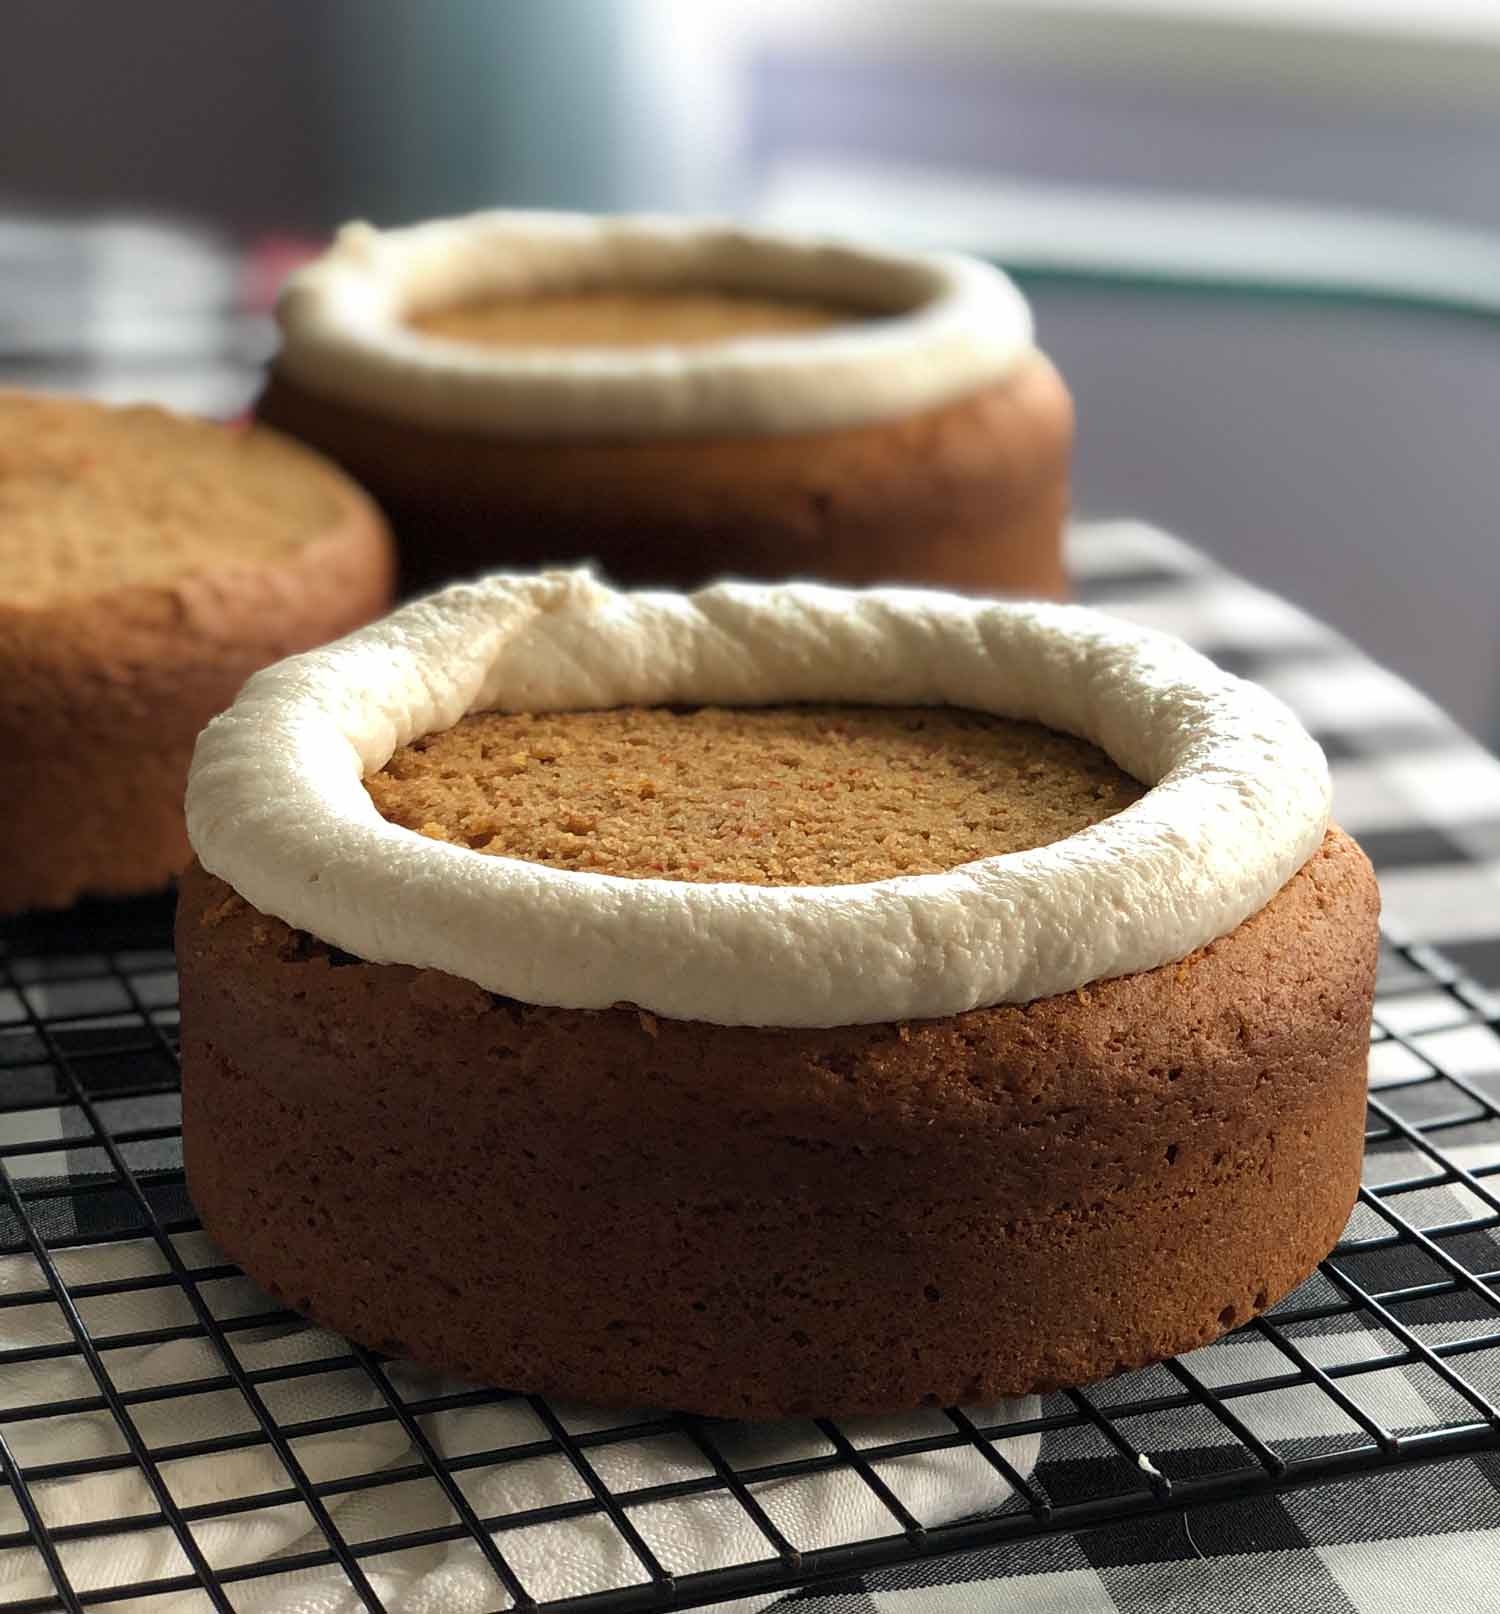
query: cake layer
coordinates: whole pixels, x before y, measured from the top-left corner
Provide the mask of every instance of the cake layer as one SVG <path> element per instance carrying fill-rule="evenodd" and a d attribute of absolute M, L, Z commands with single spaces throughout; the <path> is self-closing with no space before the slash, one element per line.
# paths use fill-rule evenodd
<path fill-rule="evenodd" d="M 1056 997 L 929 1020 L 802 1030 L 714 1026 L 635 1011 L 530 1008 L 436 971 L 362 963 L 268 917 L 197 867 L 183 881 L 178 940 L 183 1016 L 184 1143 L 191 1190 L 209 1233 L 254 1276 L 290 1305 L 373 1346 L 513 1387 L 606 1404 L 661 1404 L 734 1417 L 848 1413 L 977 1400 L 1098 1378 L 1204 1343 L 1284 1295 L 1336 1241 L 1358 1187 L 1378 896 L 1367 860 L 1337 830 L 1270 903 L 1227 936 L 1177 963 Z"/>
<path fill-rule="evenodd" d="M 408 325 L 422 334 L 482 347 L 523 348 L 690 346 L 751 337 L 791 334 L 856 323 L 865 317 L 855 310 L 810 300 L 780 299 L 707 290 L 663 292 L 639 291 L 533 294 L 463 303 L 410 316 Z"/>
<path fill-rule="evenodd" d="M 382 817 L 435 839 L 561 868 L 630 876 L 777 885 L 831 885 L 942 871 L 973 860 L 1057 842 L 1139 799 L 1142 789 L 1093 745 L 1036 725 L 948 708 L 811 707 L 639 709 L 543 714 L 481 713 L 405 747 L 365 783 Z"/>
<path fill-rule="evenodd" d="M 0 394 L 0 754 L 23 786 L 0 795 L 0 912 L 67 905 L 84 895 L 127 895 L 163 887 L 190 859 L 182 801 L 195 737 L 257 668 L 346 632 L 375 615 L 389 602 L 394 570 L 390 535 L 372 502 L 329 463 L 267 429 L 238 430 L 149 408 L 113 409 L 75 399 Z"/>

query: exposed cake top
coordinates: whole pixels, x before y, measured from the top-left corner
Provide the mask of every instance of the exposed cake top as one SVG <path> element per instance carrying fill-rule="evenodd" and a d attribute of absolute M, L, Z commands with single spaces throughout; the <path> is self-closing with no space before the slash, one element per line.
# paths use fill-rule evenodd
<path fill-rule="evenodd" d="M 907 253 L 665 217 L 597 217 L 557 213 L 490 212 L 382 232 L 362 223 L 345 227 L 326 254 L 292 276 L 277 307 L 283 342 L 276 367 L 306 389 L 391 417 L 441 429 L 557 437 L 790 433 L 862 425 L 940 406 L 1008 375 L 1032 351 L 1030 311 L 1010 280 L 988 265 L 961 256 Z M 811 329 L 742 332 L 722 340 L 528 347 L 451 338 L 463 310 L 534 298 L 692 298 L 721 306 L 737 297 L 767 306 L 834 308 L 849 317 Z"/>
<path fill-rule="evenodd" d="M 1143 790 L 1088 743 L 1032 724 L 946 708 L 810 706 L 755 708 L 639 708 L 539 714 L 472 713 L 449 730 L 408 743 L 365 783 L 382 817 L 435 839 L 558 868 L 630 877 L 772 885 L 840 885 L 927 873 L 1064 839 L 1128 806 Z"/>
<path fill-rule="evenodd" d="M 0 600 L 33 608 L 137 585 L 163 584 L 188 574 L 242 565 L 261 566 L 323 532 L 337 518 L 338 502 L 327 474 L 306 450 L 262 430 L 238 431 L 149 407 L 113 408 L 80 400 L 0 391 Z"/>
<path fill-rule="evenodd" d="M 649 290 L 554 292 L 482 299 L 413 315 L 407 325 L 425 336 L 488 348 L 516 349 L 684 347 L 823 329 L 838 325 L 857 324 L 871 317 L 865 313 L 809 300 L 712 291 Z"/>
<path fill-rule="evenodd" d="M 1323 754 L 1283 704 L 1167 636 L 1074 607 L 998 603 L 922 591 L 721 584 L 691 595 L 617 593 L 582 573 L 491 577 L 417 602 L 335 644 L 263 670 L 200 736 L 186 796 L 189 834 L 202 862 L 256 907 L 364 959 L 442 969 L 524 1002 L 586 1009 L 626 1002 L 669 1016 L 725 1024 L 821 1026 L 949 1015 L 979 1005 L 1029 1000 L 1180 959 L 1256 913 L 1318 847 L 1328 821 L 1329 779 Z M 1126 773 L 1152 788 L 1130 807 L 1063 840 L 937 872 L 841 886 L 707 884 L 569 871 L 444 843 L 383 820 L 363 783 L 401 747 L 483 709 L 537 712 L 686 704 L 749 706 L 792 702 L 949 706 L 1042 724 L 1093 741 Z"/>

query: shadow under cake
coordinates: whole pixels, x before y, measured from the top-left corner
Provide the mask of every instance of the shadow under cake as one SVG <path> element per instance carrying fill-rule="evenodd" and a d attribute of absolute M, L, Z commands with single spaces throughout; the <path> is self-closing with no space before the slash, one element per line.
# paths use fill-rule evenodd
<path fill-rule="evenodd" d="M 262 912 L 199 867 L 184 880 L 180 909 L 185 1143 L 192 1194 L 210 1234 L 285 1302 L 369 1344 L 491 1381 L 606 1404 L 656 1403 L 731 1417 L 882 1411 L 1080 1384 L 1205 1343 L 1288 1293 L 1338 1239 L 1358 1187 L 1378 899 L 1368 861 L 1336 828 L 1271 901 L 1230 933 L 1172 963 L 1053 996 L 927 1018 L 819 1028 L 705 1024 L 623 1005 L 587 1010 L 527 1005 L 437 970 L 364 962 Z M 365 784 L 383 817 L 429 839 L 565 869 L 637 879 L 828 887 L 930 873 L 1068 838 L 1137 802 L 1143 788 L 1091 744 L 1039 726 L 956 709 L 793 706 L 477 714 L 401 748 Z"/>

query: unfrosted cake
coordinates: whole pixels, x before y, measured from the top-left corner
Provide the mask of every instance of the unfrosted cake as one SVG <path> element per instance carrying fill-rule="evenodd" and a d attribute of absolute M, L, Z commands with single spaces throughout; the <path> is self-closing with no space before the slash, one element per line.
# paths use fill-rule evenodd
<path fill-rule="evenodd" d="M 910 592 L 720 586 L 693 596 L 619 595 L 577 574 L 493 579 L 438 595 L 334 646 L 261 674 L 200 742 L 188 798 L 198 865 L 184 882 L 179 919 L 186 1157 L 191 1191 L 210 1234 L 287 1303 L 372 1345 L 515 1387 L 612 1404 L 660 1403 L 731 1417 L 886 1410 L 1081 1383 L 1206 1342 L 1293 1288 L 1336 1241 L 1357 1191 L 1378 901 L 1368 861 L 1329 820 L 1322 754 L 1280 704 L 1165 637 L 1067 607 L 1015 606 Z"/>
<path fill-rule="evenodd" d="M 853 582 L 918 580 L 964 589 L 1054 596 L 1066 592 L 1059 545 L 1068 499 L 1073 409 L 1065 386 L 1033 341 L 1027 305 L 999 271 L 962 257 L 895 252 L 683 220 L 495 212 L 384 232 L 350 225 L 325 255 L 292 277 L 278 308 L 282 339 L 257 414 L 335 457 L 382 501 L 400 538 L 405 579 L 411 589 L 493 567 L 593 560 L 619 581 L 689 584 L 727 573 L 757 577 L 818 576 Z"/>
<path fill-rule="evenodd" d="M 79 400 L 0 392 L 0 749 L 14 784 L 0 798 L 0 912 L 66 905 L 85 895 L 125 895 L 160 888 L 190 860 L 181 801 L 194 738 L 252 671 L 369 620 L 389 603 L 394 569 L 390 538 L 376 508 L 345 476 L 304 448 L 263 429 L 240 432 L 146 407 L 113 409 Z"/>

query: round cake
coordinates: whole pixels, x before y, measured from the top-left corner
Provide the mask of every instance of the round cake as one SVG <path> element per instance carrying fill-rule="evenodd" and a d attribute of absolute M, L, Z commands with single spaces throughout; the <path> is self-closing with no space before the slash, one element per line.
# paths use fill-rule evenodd
<path fill-rule="evenodd" d="M 197 864 L 184 879 L 179 913 L 185 1149 L 190 1188 L 207 1230 L 253 1275 L 292 1306 L 371 1345 L 496 1382 L 606 1404 L 662 1404 L 727 1416 L 838 1414 L 974 1401 L 1097 1379 L 1208 1341 L 1288 1293 L 1338 1239 L 1358 1188 L 1378 899 L 1368 860 L 1329 820 L 1327 765 L 1285 707 L 1168 638 L 1071 607 L 1010 605 L 914 591 L 724 585 L 689 596 L 616 593 L 577 573 L 459 586 L 257 678 L 201 738 L 188 793 Z"/>
<path fill-rule="evenodd" d="M 77 400 L 0 392 L 0 749 L 9 786 L 0 802 L 0 912 L 66 905 L 85 895 L 127 895 L 162 888 L 190 859 L 181 801 L 194 739 L 254 670 L 362 624 L 388 605 L 393 578 L 391 539 L 375 506 L 332 465 L 266 429 L 238 431 L 149 408 L 110 408 Z"/>
<path fill-rule="evenodd" d="M 350 225 L 325 255 L 293 276 L 277 308 L 282 340 L 257 415 L 331 455 L 376 495 L 393 521 L 410 589 L 496 567 L 590 560 L 621 582 L 687 586 L 724 574 L 766 578 L 812 576 L 857 583 L 919 580 L 965 590 L 1056 596 L 1067 592 L 1059 542 L 1069 498 L 1072 402 L 1054 368 L 1034 344 L 1027 305 L 999 271 L 964 257 L 898 253 L 680 220 L 497 212 L 385 232 Z"/>

